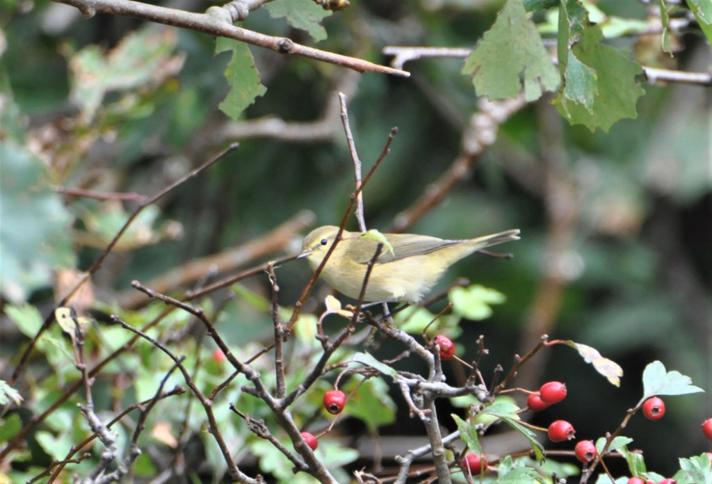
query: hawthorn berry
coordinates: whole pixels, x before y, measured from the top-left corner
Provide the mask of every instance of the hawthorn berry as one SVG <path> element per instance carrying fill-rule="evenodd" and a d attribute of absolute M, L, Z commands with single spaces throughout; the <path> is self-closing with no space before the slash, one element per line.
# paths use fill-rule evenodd
<path fill-rule="evenodd" d="M 575 437 L 575 430 L 571 423 L 567 421 L 563 420 L 556 420 L 549 425 L 547 432 L 548 436 L 551 441 L 556 443 L 574 439 Z"/>
<path fill-rule="evenodd" d="M 549 407 L 549 404 L 543 401 L 540 396 L 538 392 L 536 393 L 532 393 L 528 395 L 527 401 L 527 405 L 529 409 L 535 412 L 541 411 Z"/>
<path fill-rule="evenodd" d="M 435 344 L 439 347 L 439 353 L 441 360 L 449 360 L 453 358 L 456 350 L 455 345 L 451 339 L 443 335 L 437 335 L 433 340 Z"/>
<path fill-rule="evenodd" d="M 343 391 L 337 390 L 332 390 L 325 392 L 323 398 L 323 404 L 328 412 L 334 415 L 341 413 L 347 401 L 347 397 Z"/>
<path fill-rule="evenodd" d="M 675 484 L 678 482 L 674 479 L 670 478 L 666 478 L 658 482 L 657 484 Z"/>
<path fill-rule="evenodd" d="M 540 398 L 549 405 L 552 405 L 561 402 L 567 395 L 566 385 L 564 383 L 556 381 L 550 381 L 542 385 L 539 390 Z"/>
<path fill-rule="evenodd" d="M 577 443 L 575 447 L 575 454 L 578 460 L 583 463 L 586 464 L 590 462 L 595 458 L 597 454 L 597 450 L 592 440 L 582 440 Z"/>
<path fill-rule="evenodd" d="M 301 436 L 303 440 L 312 450 L 316 450 L 318 446 L 318 441 L 316 437 L 312 434 L 308 432 L 301 432 Z"/>
<path fill-rule="evenodd" d="M 226 357 L 222 350 L 220 348 L 216 348 L 213 352 L 212 354 L 212 358 L 215 362 L 219 364 L 223 363 L 226 359 Z"/>
<path fill-rule="evenodd" d="M 472 474 L 479 474 L 483 472 L 487 469 L 488 464 L 485 458 L 473 452 L 469 452 L 461 459 L 461 466 L 466 469 Z"/>
<path fill-rule="evenodd" d="M 707 418 L 702 424 L 702 431 L 706 438 L 712 440 L 712 418 Z"/>
<path fill-rule="evenodd" d="M 666 407 L 664 401 L 658 397 L 651 397 L 644 402 L 642 408 L 644 417 L 650 420 L 655 421 L 662 419 L 665 414 Z"/>
<path fill-rule="evenodd" d="M 632 477 L 628 479 L 627 484 L 646 484 L 646 481 L 639 477 Z"/>

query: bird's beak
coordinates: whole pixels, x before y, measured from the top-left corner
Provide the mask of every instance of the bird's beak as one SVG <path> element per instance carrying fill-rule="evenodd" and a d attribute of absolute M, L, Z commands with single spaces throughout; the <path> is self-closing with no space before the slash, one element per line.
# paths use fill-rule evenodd
<path fill-rule="evenodd" d="M 313 251 L 312 249 L 306 249 L 295 258 L 300 259 L 301 259 L 309 256 Z"/>

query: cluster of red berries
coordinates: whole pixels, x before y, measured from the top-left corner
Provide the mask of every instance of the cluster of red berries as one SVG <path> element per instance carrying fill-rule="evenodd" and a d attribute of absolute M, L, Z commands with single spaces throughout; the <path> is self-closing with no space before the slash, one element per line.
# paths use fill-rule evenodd
<path fill-rule="evenodd" d="M 536 412 L 541 411 L 551 406 L 564 400 L 567 395 L 567 389 L 564 383 L 556 381 L 550 381 L 542 385 L 537 392 L 530 393 L 527 399 L 527 405 L 529 409 Z"/>

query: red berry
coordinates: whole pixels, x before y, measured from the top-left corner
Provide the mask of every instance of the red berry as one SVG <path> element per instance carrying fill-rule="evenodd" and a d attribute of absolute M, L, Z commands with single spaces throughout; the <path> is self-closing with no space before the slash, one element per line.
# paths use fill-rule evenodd
<path fill-rule="evenodd" d="M 318 446 L 318 441 L 316 437 L 312 434 L 308 432 L 301 432 L 301 436 L 303 440 L 312 450 L 316 450 Z"/>
<path fill-rule="evenodd" d="M 451 339 L 443 335 L 437 335 L 433 340 L 435 344 L 439 347 L 439 353 L 441 360 L 448 360 L 452 359 L 455 354 L 456 349 L 454 344 Z"/>
<path fill-rule="evenodd" d="M 702 431 L 706 438 L 712 440 L 712 418 L 707 418 L 702 424 Z"/>
<path fill-rule="evenodd" d="M 667 478 L 658 482 L 657 484 L 676 484 L 677 482 L 675 479 Z"/>
<path fill-rule="evenodd" d="M 575 430 L 571 423 L 564 420 L 556 420 L 550 424 L 547 431 L 549 439 L 553 442 L 565 442 L 563 441 L 571 440 L 575 438 Z"/>
<path fill-rule="evenodd" d="M 487 469 L 488 464 L 485 458 L 473 452 L 469 452 L 461 459 L 461 466 L 466 469 L 472 474 L 479 474 L 483 472 Z"/>
<path fill-rule="evenodd" d="M 347 397 L 342 391 L 336 390 L 332 390 L 326 392 L 323 397 L 323 404 L 328 412 L 334 415 L 341 413 L 347 401 Z"/>
<path fill-rule="evenodd" d="M 549 404 L 543 401 L 538 393 L 530 393 L 527 399 L 527 404 L 528 408 L 535 412 L 541 411 L 549 407 Z"/>
<path fill-rule="evenodd" d="M 221 349 L 220 348 L 216 348 L 213 352 L 212 354 L 212 358 L 215 362 L 220 364 L 224 362 L 226 359 L 225 355 Z"/>
<path fill-rule="evenodd" d="M 665 404 L 663 400 L 657 397 L 651 397 L 644 402 L 642 408 L 643 414 L 646 418 L 650 420 L 655 421 L 662 419 L 665 414 L 666 409 Z"/>
<path fill-rule="evenodd" d="M 578 460 L 583 463 L 586 464 L 590 462 L 595 458 L 597 454 L 597 450 L 592 440 L 584 440 L 578 442 L 575 447 L 575 454 Z"/>
<path fill-rule="evenodd" d="M 564 383 L 556 381 L 551 381 L 544 384 L 540 387 L 539 392 L 541 399 L 549 405 L 552 405 L 560 402 L 565 399 L 567 392 L 566 386 Z"/>
<path fill-rule="evenodd" d="M 628 479 L 627 484 L 646 484 L 646 481 L 639 477 L 632 477 Z"/>

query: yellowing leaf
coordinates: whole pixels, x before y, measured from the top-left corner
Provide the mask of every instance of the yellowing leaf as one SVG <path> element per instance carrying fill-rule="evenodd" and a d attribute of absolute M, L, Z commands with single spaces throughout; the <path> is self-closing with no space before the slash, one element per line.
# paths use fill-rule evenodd
<path fill-rule="evenodd" d="M 225 70 L 225 76 L 230 88 L 228 94 L 218 107 L 233 120 L 238 119 L 241 113 L 259 97 L 266 93 L 266 88 L 261 82 L 258 71 L 255 66 L 253 57 L 249 48 L 245 43 L 221 37 L 216 40 L 216 54 L 228 51 L 232 52 L 232 57 Z"/>
<path fill-rule="evenodd" d="M 526 101 L 538 100 L 543 91 L 555 91 L 559 83 L 559 76 L 533 22 L 529 19 L 521 0 L 508 0 L 491 29 L 486 32 L 466 60 L 463 69 L 463 73 L 471 75 L 478 95 L 494 99 L 514 98 L 523 89 Z"/>
<path fill-rule="evenodd" d="M 158 421 L 153 427 L 151 431 L 152 437 L 168 446 L 172 448 L 176 448 L 178 444 L 176 437 L 172 434 L 172 428 L 170 423 L 166 421 Z"/>
<path fill-rule="evenodd" d="M 595 370 L 600 374 L 607 378 L 608 381 L 615 386 L 620 386 L 620 379 L 623 375 L 623 369 L 615 362 L 602 356 L 598 350 L 590 346 L 574 342 L 569 340 L 566 344 L 577 350 L 586 363 L 592 364 Z"/>
<path fill-rule="evenodd" d="M 338 313 L 342 308 L 341 302 L 337 298 L 332 295 L 327 295 L 325 299 L 325 305 L 328 312 L 333 313 Z"/>

